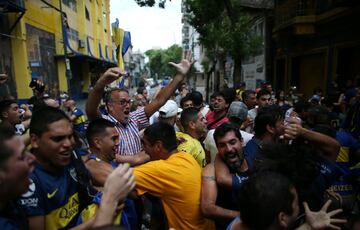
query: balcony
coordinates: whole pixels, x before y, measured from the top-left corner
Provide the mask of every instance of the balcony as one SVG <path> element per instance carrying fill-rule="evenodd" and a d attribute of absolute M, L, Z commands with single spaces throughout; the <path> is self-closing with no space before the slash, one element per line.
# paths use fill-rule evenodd
<path fill-rule="evenodd" d="M 323 19 L 326 17 L 330 17 L 345 9 L 350 7 L 354 4 L 357 4 L 355 0 L 277 0 L 275 4 L 275 23 L 274 32 L 292 26 L 295 34 L 311 34 L 315 33 L 315 23 L 319 20 Z"/>
<path fill-rule="evenodd" d="M 297 27 L 301 27 L 303 32 L 307 33 L 311 33 L 315 32 L 313 27 L 314 27 L 313 23 L 315 22 L 316 16 L 316 10 L 315 5 L 313 1 L 299 0 L 290 0 L 286 1 L 281 1 L 282 3 L 275 6 L 275 26 L 274 30 L 278 30 L 293 25 L 295 26 L 295 32 Z M 304 30 L 305 27 L 308 30 Z"/>
<path fill-rule="evenodd" d="M 8 30 L 8 33 L 11 34 L 11 33 L 14 29 L 25 13 L 25 7 L 24 0 L 0 0 L 0 14 L 9 13 L 16 14 L 16 18 L 14 22 L 10 27 Z"/>
<path fill-rule="evenodd" d="M 0 0 L 0 13 L 12 13 L 21 12 L 25 12 L 25 5 L 24 0 Z"/>

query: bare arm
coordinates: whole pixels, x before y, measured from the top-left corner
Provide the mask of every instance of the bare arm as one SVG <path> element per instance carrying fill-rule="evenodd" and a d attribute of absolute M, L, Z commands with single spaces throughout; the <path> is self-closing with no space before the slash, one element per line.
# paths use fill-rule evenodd
<path fill-rule="evenodd" d="M 24 124 L 25 129 L 28 129 L 30 125 L 31 119 L 28 119 L 22 122 L 23 126 Z"/>
<path fill-rule="evenodd" d="M 150 160 L 150 156 L 143 151 L 141 151 L 137 154 L 132 156 L 124 155 L 122 155 L 116 154 L 116 161 L 119 163 L 129 163 L 132 167 L 140 165 L 145 163 L 149 161 Z"/>
<path fill-rule="evenodd" d="M 304 132 L 302 133 L 302 137 L 312 142 L 321 149 L 324 154 L 324 157 L 333 162 L 335 162 L 340 149 L 340 145 L 337 141 L 337 140 L 321 133 L 316 132 L 306 129 L 303 128 Z"/>
<path fill-rule="evenodd" d="M 85 110 L 89 120 L 93 120 L 100 117 L 101 116 L 99 110 L 98 112 L 98 107 L 100 103 L 102 95 L 104 91 L 105 86 L 111 83 L 117 79 L 122 75 L 125 75 L 125 72 L 120 69 L 121 68 L 115 67 L 107 70 L 99 79 L 96 83 L 93 89 L 90 93 L 87 101 Z"/>
<path fill-rule="evenodd" d="M 228 168 L 219 155 L 217 154 L 215 158 L 215 163 L 214 161 L 215 167 L 215 169 L 216 183 L 220 186 L 228 188 L 232 188 L 232 175 L 229 170 Z"/>
<path fill-rule="evenodd" d="M 317 146 L 323 151 L 324 155 L 324 157 L 333 162 L 335 162 L 336 159 L 340 149 L 340 145 L 337 141 L 337 140 L 318 132 L 312 131 L 302 127 L 298 120 L 292 117 L 288 119 L 288 124 L 285 128 L 285 137 L 288 139 L 294 139 L 297 137 L 301 137 L 311 142 Z"/>
<path fill-rule="evenodd" d="M 29 226 L 29 230 L 45 230 L 45 216 L 32 216 L 34 217 L 29 217 L 28 220 Z"/>
<path fill-rule="evenodd" d="M 202 212 L 205 217 L 213 219 L 222 218 L 232 219 L 239 215 L 239 212 L 237 211 L 226 209 L 216 205 L 216 201 L 218 193 L 217 192 L 217 185 L 215 179 L 215 171 L 214 164 L 209 164 L 203 169 L 202 174 L 201 207 Z"/>
<path fill-rule="evenodd" d="M 22 135 L 21 136 L 21 137 L 23 141 L 25 146 L 29 146 L 27 145 L 31 144 L 29 130 L 28 130 Z"/>
<path fill-rule="evenodd" d="M 165 104 L 165 103 L 171 96 L 175 91 L 179 85 L 184 79 L 186 74 L 187 74 L 191 67 L 193 63 L 192 61 L 191 63 L 191 52 L 188 52 L 186 56 L 180 63 L 176 64 L 172 62 L 168 63 L 176 69 L 177 73 L 174 78 L 170 83 L 170 84 L 161 90 L 160 91 L 152 101 L 151 103 L 146 106 L 145 106 L 144 110 L 146 115 L 149 117 L 159 109 L 159 108 Z"/>
<path fill-rule="evenodd" d="M 97 162 L 92 160 L 88 160 L 85 165 L 88 170 L 90 171 L 91 175 L 91 179 L 94 186 L 103 187 L 105 183 L 106 180 L 113 170 L 111 166 L 106 164 L 102 162 Z"/>

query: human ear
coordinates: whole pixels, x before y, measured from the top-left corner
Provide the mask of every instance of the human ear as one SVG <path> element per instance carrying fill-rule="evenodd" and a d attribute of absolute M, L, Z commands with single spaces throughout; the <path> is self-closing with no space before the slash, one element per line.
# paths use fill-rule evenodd
<path fill-rule="evenodd" d="M 31 135 L 30 133 L 30 137 L 31 147 L 35 149 L 39 147 L 39 138 L 36 134 L 32 133 Z"/>

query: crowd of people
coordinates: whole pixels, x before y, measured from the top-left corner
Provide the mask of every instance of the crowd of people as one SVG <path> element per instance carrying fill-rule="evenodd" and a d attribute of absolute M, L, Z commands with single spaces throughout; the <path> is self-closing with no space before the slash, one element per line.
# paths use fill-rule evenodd
<path fill-rule="evenodd" d="M 30 85 L 35 91 L 28 104 L 19 104 L 13 97 L 0 100 L 0 229 L 6 229 L 216 229 L 245 230 L 280 229 L 360 229 L 359 187 L 360 151 L 360 88 L 351 85 L 343 93 L 323 95 L 321 89 L 315 89 L 313 97 L 305 98 L 293 88 L 288 92 L 280 90 L 276 93 L 269 83 L 265 83 L 255 90 L 248 90 L 243 82 L 237 89 L 227 88 L 210 96 L 209 106 L 205 102 L 202 94 L 186 85 L 186 76 L 193 65 L 190 52 L 178 63 L 169 63 L 176 71 L 176 76 L 150 98 L 145 86 L 139 87 L 134 96 L 125 88 L 108 88 L 108 86 L 126 73 L 117 67 L 108 69 L 98 80 L 87 98 L 85 111 L 81 110 L 72 99 L 65 95 L 59 100 L 46 94 L 46 88 L 40 81 L 33 81 Z"/>

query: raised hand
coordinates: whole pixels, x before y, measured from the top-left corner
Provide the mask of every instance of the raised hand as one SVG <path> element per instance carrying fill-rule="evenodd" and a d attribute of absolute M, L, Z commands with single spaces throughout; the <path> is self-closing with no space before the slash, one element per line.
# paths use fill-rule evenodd
<path fill-rule="evenodd" d="M 285 131 L 284 136 L 286 139 L 290 139 L 291 140 L 296 138 L 302 134 L 303 128 L 300 121 L 295 117 L 289 117 L 286 122 L 288 122 L 286 123 L 284 131 Z"/>
<path fill-rule="evenodd" d="M 114 68 L 109 68 L 100 78 L 98 81 L 102 86 L 103 87 L 104 87 L 109 84 L 113 82 L 119 78 L 121 76 L 127 75 L 125 74 L 127 73 L 123 70 L 117 67 L 112 67 Z"/>
<path fill-rule="evenodd" d="M 186 75 L 189 71 L 191 68 L 191 67 L 195 61 L 192 60 L 192 55 L 191 51 L 187 51 L 189 52 L 184 52 L 183 55 L 182 59 L 180 63 L 169 62 L 169 65 L 173 66 L 179 74 Z"/>
<path fill-rule="evenodd" d="M 305 202 L 303 203 L 305 211 L 306 219 L 307 224 L 309 224 L 311 228 L 315 230 L 328 228 L 333 229 L 340 230 L 341 228 L 333 224 L 337 224 L 346 223 L 346 219 L 337 219 L 331 218 L 337 214 L 342 212 L 342 209 L 338 209 L 328 212 L 327 211 L 327 210 L 331 203 L 331 200 L 328 200 L 323 206 L 320 211 L 316 212 L 311 211 L 308 206 L 309 205 Z"/>
<path fill-rule="evenodd" d="M 133 174 L 133 170 L 134 169 L 130 168 L 130 165 L 126 163 L 127 164 L 120 164 L 108 177 L 105 183 L 104 188 L 103 194 L 104 198 L 107 197 L 107 199 L 112 201 L 116 203 L 124 201 L 128 194 L 132 191 L 135 186 L 135 179 Z"/>

